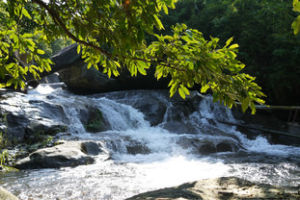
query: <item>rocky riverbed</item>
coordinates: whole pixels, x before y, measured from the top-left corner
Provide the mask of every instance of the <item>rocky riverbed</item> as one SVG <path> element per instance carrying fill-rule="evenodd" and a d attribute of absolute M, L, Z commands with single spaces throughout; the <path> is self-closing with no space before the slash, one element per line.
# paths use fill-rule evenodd
<path fill-rule="evenodd" d="M 76 95 L 64 90 L 61 83 L 54 84 L 42 84 L 27 94 L 15 93 L 4 94 L 0 103 L 1 113 L 1 127 L 6 139 L 8 151 L 15 156 L 15 166 L 21 170 L 17 172 L 5 173 L 0 174 L 0 184 L 22 200 L 81 199 L 85 200 L 96 199 L 125 199 L 144 192 L 167 188 L 159 191 L 156 196 L 152 193 L 146 193 L 150 199 L 169 198 L 188 198 L 186 191 L 191 195 L 202 194 L 194 198 L 210 199 L 220 194 L 234 199 L 243 191 L 258 193 L 260 187 L 264 184 L 268 185 L 267 191 L 276 191 L 272 194 L 295 195 L 284 188 L 293 188 L 295 192 L 299 184 L 300 148 L 296 146 L 276 144 L 258 132 L 252 137 L 233 126 L 219 122 L 224 121 L 239 123 L 247 123 L 234 117 L 231 111 L 220 105 L 213 103 L 210 98 L 204 99 L 195 93 L 185 101 L 178 98 L 169 99 L 168 92 L 163 90 L 149 91 L 142 90 L 105 93 L 86 96 Z M 216 188 L 209 192 L 207 185 Z M 170 191 L 179 197 L 169 196 Z M 135 198 L 146 198 L 143 194 Z M 204 182 L 207 178 L 211 182 Z M 233 182 L 238 184 L 232 186 Z"/>

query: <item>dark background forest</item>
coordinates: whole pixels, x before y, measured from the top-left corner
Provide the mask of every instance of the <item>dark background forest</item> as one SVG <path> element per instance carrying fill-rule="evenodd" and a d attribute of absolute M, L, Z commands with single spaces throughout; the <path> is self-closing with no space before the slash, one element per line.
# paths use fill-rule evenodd
<path fill-rule="evenodd" d="M 202 32 L 207 39 L 211 36 L 220 38 L 222 44 L 230 37 L 234 36 L 234 42 L 240 44 L 239 55 L 239 60 L 246 64 L 245 72 L 257 77 L 257 81 L 267 96 L 267 104 L 278 105 L 300 105 L 300 91 L 300 40 L 299 36 L 294 35 L 292 30 L 291 25 L 296 15 L 292 10 L 292 2 L 285 0 L 188 0 L 177 2 L 175 10 L 170 10 L 169 15 L 162 16 L 162 21 L 165 27 L 165 32 L 169 33 L 171 26 L 177 23 L 183 23 Z"/>

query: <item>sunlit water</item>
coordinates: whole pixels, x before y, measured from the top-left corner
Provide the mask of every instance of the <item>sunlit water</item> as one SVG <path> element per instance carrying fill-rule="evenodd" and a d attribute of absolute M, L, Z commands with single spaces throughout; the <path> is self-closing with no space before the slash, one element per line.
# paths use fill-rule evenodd
<path fill-rule="evenodd" d="M 71 135 L 66 136 L 62 135 L 65 139 L 71 140 L 96 141 L 102 143 L 112 158 L 104 161 L 100 156 L 96 157 L 96 163 L 72 168 L 29 170 L 1 175 L 0 184 L 23 200 L 55 200 L 59 199 L 74 200 L 83 199 L 87 200 L 110 199 L 120 200 L 146 191 L 178 185 L 183 183 L 202 179 L 226 176 L 237 176 L 252 181 L 287 186 L 296 186 L 300 184 L 300 148 L 296 147 L 280 145 L 271 145 L 265 138 L 260 136 L 253 140 L 248 139 L 234 127 L 218 123 L 216 119 L 234 122 L 236 121 L 229 110 L 214 104 L 208 99 L 201 101 L 198 106 L 198 110 L 182 120 L 188 122 L 196 128 L 197 133 L 191 134 L 187 132 L 173 133 L 163 128 L 164 120 L 160 125 L 152 126 L 146 121 L 143 113 L 131 106 L 131 102 L 137 100 L 135 96 L 125 95 L 119 98 L 112 94 L 96 97 L 74 96 L 59 89 L 55 89 L 47 85 L 41 85 L 25 97 L 29 100 L 39 100 L 62 105 L 69 119 L 69 131 Z M 98 133 L 87 133 L 79 119 L 78 107 L 83 106 L 86 102 L 97 106 L 103 113 L 104 118 L 111 125 L 111 130 Z M 204 155 L 198 152 L 193 147 L 182 145 L 183 141 L 209 141 L 216 144 L 225 140 L 239 145 L 240 149 L 234 152 L 226 152 Z M 148 148 L 149 153 L 132 155 L 127 153 L 126 146 L 134 141 Z M 167 104 L 168 108 L 163 119 L 168 119 L 168 111 L 171 104 L 163 94 L 152 92 Z M 11 103 L 18 100 L 11 98 Z M 210 133 L 205 130 L 215 130 Z M 227 134 L 217 134 L 218 131 Z"/>

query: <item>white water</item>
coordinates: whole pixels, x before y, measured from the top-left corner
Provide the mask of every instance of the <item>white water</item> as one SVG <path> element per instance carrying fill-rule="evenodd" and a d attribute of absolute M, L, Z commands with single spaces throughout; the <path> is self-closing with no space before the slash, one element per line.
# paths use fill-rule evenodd
<path fill-rule="evenodd" d="M 80 166 L 72 168 L 30 170 L 17 173 L 8 174 L 0 178 L 0 184 L 11 191 L 23 200 L 51 200 L 61 199 L 72 200 L 83 199 L 87 200 L 96 199 L 111 199 L 120 200 L 142 192 L 181 184 L 187 182 L 201 179 L 225 176 L 236 176 L 250 180 L 278 185 L 286 185 L 295 186 L 300 184 L 300 176 L 299 163 L 291 162 L 289 158 L 300 158 L 300 148 L 282 145 L 272 145 L 264 138 L 260 136 L 253 140 L 248 139 L 234 127 L 222 124 L 215 120 L 236 122 L 230 110 L 212 103 L 210 99 L 203 100 L 199 105 L 198 110 L 183 119 L 181 123 L 190 123 L 192 127 L 196 129 L 198 133 L 190 134 L 189 132 L 173 133 L 163 128 L 166 123 L 172 104 L 165 99 L 167 108 L 162 123 L 156 126 L 151 126 L 150 122 L 146 121 L 143 113 L 130 105 L 137 97 L 122 97 L 123 99 L 110 98 L 110 94 L 103 97 L 82 97 L 69 94 L 59 89 L 54 89 L 47 85 L 41 85 L 26 97 L 28 98 L 62 105 L 69 121 L 69 130 L 70 136 L 63 136 L 67 139 L 71 140 L 75 138 L 86 141 L 96 141 L 102 143 L 111 156 L 110 160 L 105 161 L 100 157 L 96 157 L 97 163 L 90 165 Z M 98 106 L 112 129 L 99 133 L 87 133 L 79 119 L 79 108 L 83 108 L 86 104 Z M 229 141 L 241 147 L 238 151 L 207 154 L 203 154 L 191 145 L 191 141 L 207 141 L 216 145 L 223 141 Z M 137 154 L 128 154 L 127 147 L 136 144 L 147 149 L 147 153 Z M 127 104 L 119 103 L 126 98 Z M 49 98 L 50 93 L 55 98 Z"/>

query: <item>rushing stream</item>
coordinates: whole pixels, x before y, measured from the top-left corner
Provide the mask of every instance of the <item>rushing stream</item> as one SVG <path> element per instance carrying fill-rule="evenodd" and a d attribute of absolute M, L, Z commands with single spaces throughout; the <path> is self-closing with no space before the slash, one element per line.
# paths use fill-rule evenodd
<path fill-rule="evenodd" d="M 165 91 L 131 91 L 117 92 L 88 96 L 79 96 L 71 94 L 59 88 L 54 88 L 49 85 L 41 85 L 24 97 L 31 101 L 44 101 L 48 103 L 61 105 L 67 116 L 69 130 L 65 133 L 61 133 L 60 137 L 67 140 L 97 141 L 110 155 L 110 159 L 105 160 L 100 156 L 95 156 L 96 162 L 90 165 L 84 165 L 72 168 L 28 170 L 1 175 L 0 184 L 23 200 L 76 200 L 80 199 L 89 200 L 115 199 L 120 200 L 146 191 L 178 185 L 186 182 L 209 178 L 225 176 L 236 176 L 252 181 L 284 186 L 298 186 L 300 182 L 300 148 L 291 146 L 269 144 L 266 138 L 259 136 L 253 140 L 249 140 L 245 135 L 237 131 L 235 127 L 222 124 L 218 121 L 225 121 L 236 122 L 230 110 L 212 102 L 210 98 L 199 101 L 188 102 L 169 100 Z M 78 107 L 83 107 L 88 104 L 95 106 L 102 111 L 104 120 L 108 123 L 110 128 L 106 131 L 95 133 L 88 133 L 79 119 Z M 215 147 L 216 152 L 210 152 L 211 147 Z M 10 98 L 11 102 L 18 99 Z M 194 111 L 190 109 L 192 103 Z"/>

